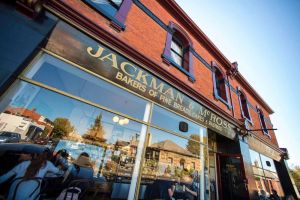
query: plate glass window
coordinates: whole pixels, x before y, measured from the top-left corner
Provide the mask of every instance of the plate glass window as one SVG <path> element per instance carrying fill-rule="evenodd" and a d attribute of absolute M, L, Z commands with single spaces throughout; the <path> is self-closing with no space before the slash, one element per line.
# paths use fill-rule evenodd
<path fill-rule="evenodd" d="M 71 65 L 49 55 L 43 53 L 25 74 L 27 82 L 20 80 L 15 83 L 6 96 L 0 100 L 0 178 L 1 182 L 0 195 L 4 196 L 8 194 L 7 199 L 11 199 L 15 189 L 18 198 L 23 199 L 34 191 L 34 199 L 40 191 L 43 197 L 51 199 L 57 197 L 63 190 L 74 184 L 79 185 L 81 191 L 79 198 L 90 199 L 130 199 L 132 185 L 136 182 L 136 172 L 140 164 L 135 162 L 141 149 L 139 144 L 146 135 L 146 126 L 132 119 L 147 120 L 148 110 L 150 103 L 103 80 Z M 47 168 L 51 173 L 40 173 L 36 176 L 30 176 L 30 181 L 22 178 L 30 167 L 28 163 L 42 159 L 47 163 Z M 10 181 L 11 175 L 16 175 L 17 180 L 25 183 L 15 188 L 16 183 Z M 29 189 L 23 185 L 33 182 L 33 187 Z M 41 190 L 38 186 L 40 182 L 46 187 Z M 70 182 L 68 174 L 73 177 Z"/>

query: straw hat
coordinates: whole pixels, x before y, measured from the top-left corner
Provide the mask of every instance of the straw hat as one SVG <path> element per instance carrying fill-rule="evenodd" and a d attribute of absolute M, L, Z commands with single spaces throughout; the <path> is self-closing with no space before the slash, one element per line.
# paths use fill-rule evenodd
<path fill-rule="evenodd" d="M 82 167 L 92 167 L 92 164 L 90 158 L 82 155 L 80 156 L 73 162 L 74 164 L 79 166 Z"/>

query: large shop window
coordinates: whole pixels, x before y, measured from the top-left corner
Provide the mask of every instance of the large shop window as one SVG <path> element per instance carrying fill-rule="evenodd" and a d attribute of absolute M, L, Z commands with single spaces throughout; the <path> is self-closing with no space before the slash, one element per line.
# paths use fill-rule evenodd
<path fill-rule="evenodd" d="M 280 181 L 278 177 L 278 175 L 275 168 L 274 162 L 272 159 L 265 156 L 255 151 L 250 149 L 250 154 L 253 172 L 255 179 L 256 188 L 259 195 L 263 195 L 264 193 L 268 196 L 272 193 L 272 189 L 276 190 L 279 196 L 283 197 L 284 195 Z"/>
<path fill-rule="evenodd" d="M 213 78 L 214 90 L 214 94 L 215 98 L 221 101 L 225 104 L 230 108 L 231 107 L 229 102 L 228 91 L 228 86 L 226 82 L 226 77 L 223 71 L 213 62 L 212 64 L 213 70 Z"/>
<path fill-rule="evenodd" d="M 147 135 L 146 144 L 146 151 L 142 169 L 142 177 L 140 185 L 140 190 L 143 191 L 143 197 L 139 196 L 139 199 L 204 199 L 205 192 L 209 191 L 208 178 L 209 178 L 207 164 L 207 147 L 196 141 L 183 138 L 174 135 L 154 128 L 152 128 Z"/>
<path fill-rule="evenodd" d="M 111 20 L 113 24 L 116 28 L 120 30 L 124 30 L 125 28 L 125 24 L 126 18 L 132 4 L 132 0 L 84 0 L 84 2 L 85 2 L 95 9 L 101 13 L 106 17 Z"/>
<path fill-rule="evenodd" d="M 25 198 L 30 195 L 34 198 L 41 196 L 46 199 L 55 199 L 60 195 L 64 195 L 64 190 L 74 186 L 80 189 L 79 198 L 88 199 L 133 199 L 139 183 L 139 199 L 162 198 L 169 194 L 167 189 L 172 188 L 172 197 L 179 199 L 183 198 L 204 199 L 209 192 L 207 145 L 206 129 L 172 112 L 153 104 L 102 79 L 98 76 L 78 66 L 74 66 L 50 55 L 42 52 L 25 71 L 0 101 L 0 195 L 12 199 L 14 194 L 16 198 Z M 184 130 L 179 127 L 182 122 L 186 125 Z M 33 170 L 39 170 L 38 175 Z"/>
<path fill-rule="evenodd" d="M 190 38 L 189 37 L 179 26 L 172 22 L 170 22 L 169 26 L 173 32 L 173 33 L 168 32 L 167 35 L 166 43 L 164 51 L 162 55 L 163 58 L 165 62 L 169 64 L 169 63 L 176 67 L 182 72 L 188 76 L 189 80 L 194 81 L 195 81 L 194 73 L 193 68 L 192 53 L 190 49 L 192 48 L 192 43 Z"/>
<path fill-rule="evenodd" d="M 242 117 L 250 122 L 252 122 L 248 106 L 247 96 L 244 93 L 244 92 L 239 89 L 238 92 L 239 90 L 239 99 L 240 105 L 242 116 Z"/>
<path fill-rule="evenodd" d="M 146 151 L 142 169 L 142 179 L 140 185 L 141 190 L 144 191 L 144 199 L 171 199 L 171 197 L 175 199 L 204 199 L 207 190 L 209 192 L 208 179 L 208 161 L 207 156 L 208 150 L 206 145 L 207 143 L 207 139 L 206 130 L 202 127 L 193 123 L 186 119 L 164 109 L 158 106 L 154 106 L 151 123 L 158 128 L 151 128 L 147 136 L 146 143 Z M 183 121 L 188 124 L 188 131 L 184 132 L 179 130 L 179 123 Z"/>
<path fill-rule="evenodd" d="M 40 195 L 46 198 L 57 198 L 63 190 L 75 185 L 82 191 L 78 195 L 87 199 L 131 199 L 136 187 L 142 148 L 145 141 L 147 126 L 136 121 L 148 122 L 150 114 L 150 103 L 102 80 L 48 55 L 43 54 L 26 74 L 25 78 L 15 83 L 6 96 L 1 99 L 0 130 L 0 196 L 8 195 L 7 199 L 11 199 L 14 194 L 20 199 L 32 194 L 34 198 Z M 40 163 L 36 166 L 44 166 L 37 174 L 31 172 L 36 168 L 30 164 L 31 162 Z"/>

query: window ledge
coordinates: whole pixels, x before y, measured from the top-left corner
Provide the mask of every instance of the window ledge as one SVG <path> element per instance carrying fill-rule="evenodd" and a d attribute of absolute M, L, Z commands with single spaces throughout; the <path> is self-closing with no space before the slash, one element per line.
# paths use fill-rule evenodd
<path fill-rule="evenodd" d="M 263 134 L 269 137 L 270 140 L 271 138 L 271 137 L 269 133 L 263 130 Z"/>
<path fill-rule="evenodd" d="M 216 93 L 215 94 L 215 98 L 223 103 L 227 106 L 229 110 L 233 108 L 232 107 L 229 103 L 230 102 L 227 102 Z"/>
<path fill-rule="evenodd" d="M 249 123 L 250 123 L 251 126 L 253 126 L 253 123 L 251 117 L 250 119 L 244 116 L 243 115 L 243 119 Z"/>
<path fill-rule="evenodd" d="M 188 76 L 189 81 L 194 82 L 196 81 L 194 76 L 182 67 L 173 61 L 173 59 L 163 54 L 162 57 L 164 62 L 169 65 L 170 64 L 171 64 L 182 72 L 186 75 Z"/>

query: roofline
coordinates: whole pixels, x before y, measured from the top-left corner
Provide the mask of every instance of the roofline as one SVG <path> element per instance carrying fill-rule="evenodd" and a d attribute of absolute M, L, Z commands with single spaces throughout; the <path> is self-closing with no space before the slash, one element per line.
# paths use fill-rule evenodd
<path fill-rule="evenodd" d="M 192 34 L 197 38 L 198 38 L 203 45 L 207 48 L 207 50 L 211 52 L 222 65 L 224 67 L 228 69 L 230 69 L 232 65 L 232 64 L 225 56 L 208 37 L 197 25 L 186 13 L 175 1 L 176 0 L 165 0 L 163 1 L 158 1 L 161 5 L 165 6 L 176 18 L 177 19 L 182 22 L 182 26 L 185 26 L 190 32 Z M 273 110 L 263 99 L 240 73 L 238 73 L 236 77 L 236 79 L 240 81 L 245 87 L 258 101 L 267 111 L 269 114 L 273 114 L 274 112 Z"/>

